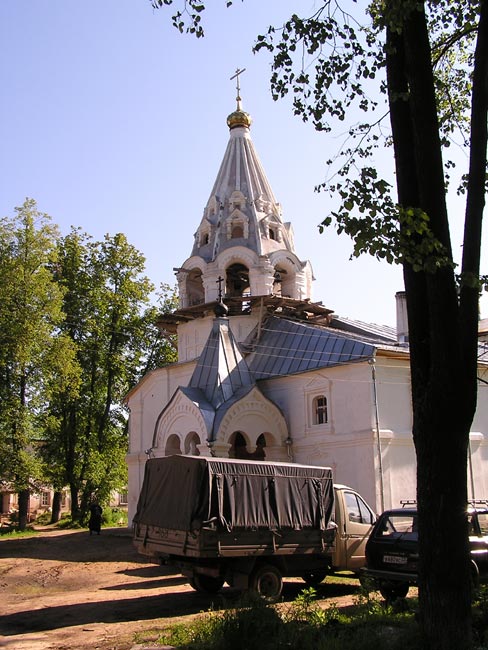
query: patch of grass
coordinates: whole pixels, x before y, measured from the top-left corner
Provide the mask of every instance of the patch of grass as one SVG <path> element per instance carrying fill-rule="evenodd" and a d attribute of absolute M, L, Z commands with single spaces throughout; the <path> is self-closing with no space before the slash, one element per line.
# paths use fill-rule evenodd
<path fill-rule="evenodd" d="M 488 584 L 482 584 L 475 595 L 473 606 L 473 630 L 475 639 L 480 648 L 488 648 Z"/>
<path fill-rule="evenodd" d="M 12 539 L 12 538 L 16 539 L 24 537 L 31 537 L 37 534 L 37 531 L 30 527 L 28 527 L 25 531 L 20 531 L 14 528 L 0 528 L 0 538 L 3 539 Z"/>
<path fill-rule="evenodd" d="M 64 514 L 61 518 L 55 525 L 55 527 L 63 530 L 70 529 L 80 529 L 84 527 L 78 522 L 73 521 L 70 514 Z"/>
<path fill-rule="evenodd" d="M 151 630 L 151 642 L 189 650 L 255 650 L 383 650 L 402 650 L 406 647 L 419 648 L 419 635 L 414 613 L 410 605 L 394 608 L 364 592 L 347 614 L 334 604 L 324 610 L 317 601 L 315 589 L 306 589 L 289 605 L 270 606 L 259 600 L 243 599 L 239 604 L 228 609 L 204 612 L 190 623 L 181 623 L 159 632 Z"/>

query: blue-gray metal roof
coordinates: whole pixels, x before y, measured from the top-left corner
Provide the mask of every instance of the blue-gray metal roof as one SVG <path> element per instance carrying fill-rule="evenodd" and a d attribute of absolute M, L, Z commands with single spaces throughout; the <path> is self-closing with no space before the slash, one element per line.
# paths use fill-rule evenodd
<path fill-rule="evenodd" d="M 189 384 L 189 388 L 197 388 L 201 390 L 207 400 L 214 408 L 218 408 L 221 404 L 232 398 L 238 389 L 254 385 L 254 380 L 231 332 L 227 318 L 216 318 L 209 336 L 196 365 Z"/>
<path fill-rule="evenodd" d="M 375 355 L 376 346 L 336 332 L 330 329 L 274 317 L 270 317 L 261 327 L 259 339 L 252 345 L 252 350 L 246 359 L 248 366 L 256 380 L 308 371 L 319 368 L 367 360 Z"/>
<path fill-rule="evenodd" d="M 372 339 L 376 342 L 392 345 L 396 345 L 398 340 L 396 328 L 389 326 L 370 323 L 337 316 L 333 316 L 329 327 L 358 335 L 363 338 L 366 337 Z"/>

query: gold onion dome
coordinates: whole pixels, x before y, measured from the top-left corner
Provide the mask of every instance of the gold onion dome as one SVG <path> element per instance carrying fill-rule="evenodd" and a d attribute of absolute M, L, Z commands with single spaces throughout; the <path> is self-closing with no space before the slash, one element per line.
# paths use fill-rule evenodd
<path fill-rule="evenodd" d="M 245 127 L 249 128 L 252 122 L 251 116 L 246 112 L 239 108 L 230 114 L 227 118 L 227 124 L 231 130 L 232 129 L 238 127 Z"/>

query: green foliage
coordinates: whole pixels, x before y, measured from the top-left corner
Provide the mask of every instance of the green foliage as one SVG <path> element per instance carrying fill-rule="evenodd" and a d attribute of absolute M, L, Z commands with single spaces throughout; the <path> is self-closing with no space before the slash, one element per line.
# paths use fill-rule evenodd
<path fill-rule="evenodd" d="M 102 242 L 95 242 L 76 228 L 58 242 L 58 261 L 54 269 L 55 278 L 63 290 L 66 319 L 61 328 L 63 336 L 71 343 L 75 359 L 71 381 L 55 387 L 46 419 L 49 434 L 43 453 L 53 484 L 70 486 L 73 506 L 72 518 L 83 522 L 91 499 L 95 498 L 101 503 L 108 503 L 112 490 L 126 487 L 127 416 L 123 403 L 124 396 L 148 369 L 174 358 L 173 341 L 162 340 L 156 329 L 155 323 L 158 307 L 150 304 L 153 286 L 144 274 L 144 257 L 128 243 L 124 235 L 106 236 Z M 171 301 L 164 289 L 158 301 Z"/>
<path fill-rule="evenodd" d="M 434 272 L 442 267 L 455 265 L 448 247 L 429 225 L 430 217 L 414 206 L 399 207 L 391 194 L 392 184 L 378 177 L 374 155 L 379 146 L 390 146 L 393 142 L 385 118 L 388 114 L 388 103 L 394 96 L 383 80 L 386 51 L 382 34 L 387 26 L 400 34 L 404 23 L 420 5 L 416 2 L 373 2 L 369 5 L 371 22 L 364 24 L 364 16 L 341 9 L 339 4 L 326 2 L 309 18 L 292 17 L 281 28 L 269 27 L 266 34 L 258 36 L 255 51 L 266 50 L 273 55 L 271 90 L 275 100 L 292 93 L 294 112 L 305 121 L 311 120 L 318 131 L 331 131 L 341 121 L 349 121 L 344 143 L 337 157 L 328 160 L 329 170 L 328 179 L 315 188 L 341 200 L 339 207 L 324 219 L 319 226 L 320 232 L 334 223 L 338 232 L 348 234 L 354 242 L 353 256 L 367 253 L 391 263 L 411 264 L 418 271 Z M 474 43 L 479 15 L 479 4 L 464 0 L 460 3 L 436 2 L 427 3 L 429 28 L 432 46 L 441 143 L 446 149 L 453 143 L 465 146 L 469 140 L 472 80 L 468 70 L 473 67 Z M 455 168 L 453 160 L 446 155 L 445 168 L 446 187 Z M 366 112 L 370 119 L 365 123 L 358 115 Z M 456 182 L 462 187 L 464 174 L 460 173 Z M 407 102 L 408 96 L 395 96 Z"/>
<path fill-rule="evenodd" d="M 126 488 L 127 415 L 123 402 L 124 396 L 148 370 L 176 360 L 176 342 L 174 337 L 163 338 L 156 327 L 157 313 L 176 307 L 175 291 L 164 285 L 156 295 L 156 304 L 152 304 L 154 287 L 144 274 L 145 258 L 120 234 L 105 237 L 101 243 L 76 229 L 62 239 L 48 216 L 38 211 L 35 201 L 27 199 L 13 217 L 0 220 L 0 477 L 19 491 L 50 484 L 57 490 L 69 485 L 73 505 L 72 520 L 82 522 L 92 496 L 108 504 L 112 490 Z"/>
<path fill-rule="evenodd" d="M 158 643 L 194 650 L 225 650 L 232 648 L 243 650 L 258 648 L 265 650 L 275 650 L 286 648 L 293 650 L 401 650 L 405 647 L 420 647 L 417 625 L 412 611 L 395 612 L 391 607 L 387 608 L 380 605 L 373 611 L 369 598 L 365 596 L 363 601 L 355 605 L 352 611 L 340 610 L 334 605 L 325 609 L 320 606 L 313 589 L 306 589 L 290 605 L 271 606 L 259 600 L 245 598 L 236 606 L 218 611 L 210 610 L 188 624 L 178 624 L 159 633 L 155 630 L 150 630 L 151 642 L 157 636 Z M 137 640 L 141 644 L 146 640 L 144 635 L 138 635 Z"/>
<path fill-rule="evenodd" d="M 205 8 L 204 3 L 200 0 L 185 0 L 184 5 L 182 10 L 178 10 L 172 17 L 173 26 L 181 33 L 187 33 L 192 34 L 199 38 L 204 37 L 204 30 L 201 21 L 201 15 Z M 155 9 L 174 4 L 173 0 L 149 0 Z M 233 0 L 226 0 L 226 7 L 232 6 Z"/>
<path fill-rule="evenodd" d="M 38 533 L 33 529 L 29 527 L 24 530 L 20 530 L 12 528 L 0 528 L 0 537 L 2 540 L 7 539 L 16 539 L 35 536 Z"/>
<path fill-rule="evenodd" d="M 102 525 L 109 527 L 113 527 L 120 526 L 127 527 L 128 523 L 128 514 L 126 510 L 120 508 L 112 507 L 106 507 L 103 509 L 102 520 Z"/>
<path fill-rule="evenodd" d="M 43 437 L 42 430 L 39 425 L 39 414 L 47 398 L 51 368 L 60 352 L 59 326 L 63 319 L 61 290 L 53 280 L 50 270 L 56 256 L 55 248 L 57 232 L 48 215 L 39 212 L 35 201 L 27 198 L 23 205 L 15 209 L 16 216 L 0 220 L 0 476 L 11 484 L 16 491 L 28 490 L 41 479 L 41 469 L 35 452 Z"/>

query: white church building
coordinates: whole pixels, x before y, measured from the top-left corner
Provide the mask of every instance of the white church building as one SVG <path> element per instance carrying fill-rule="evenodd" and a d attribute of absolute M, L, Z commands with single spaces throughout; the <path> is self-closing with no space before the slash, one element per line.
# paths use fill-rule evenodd
<path fill-rule="evenodd" d="M 161 316 L 160 328 L 178 335 L 178 362 L 148 373 L 125 397 L 129 411 L 128 494 L 129 522 L 135 513 L 147 458 L 177 454 L 264 459 L 332 467 L 335 481 L 355 488 L 377 511 L 399 505 L 401 499 L 415 499 L 415 456 L 412 434 L 409 357 L 404 295 L 397 293 L 397 329 L 340 318 L 311 297 L 313 276 L 311 264 L 297 257 L 291 224 L 283 221 L 281 206 L 276 200 L 251 139 L 249 114 L 242 110 L 238 86 L 237 109 L 228 116 L 229 142 L 195 236 L 190 256 L 178 268 L 179 308 L 174 314 Z M 470 498 L 488 498 L 488 342 L 480 338 L 479 388 L 478 408 L 472 427 L 468 470 Z"/>

